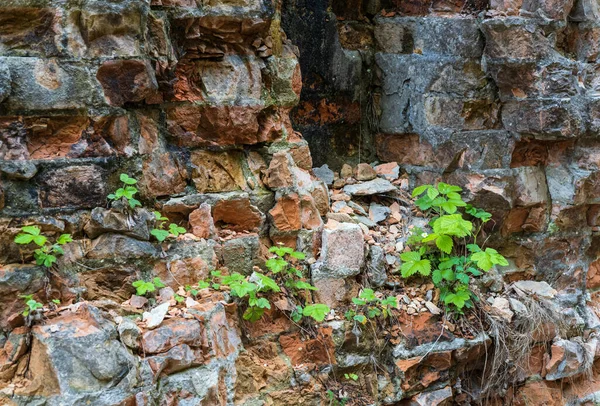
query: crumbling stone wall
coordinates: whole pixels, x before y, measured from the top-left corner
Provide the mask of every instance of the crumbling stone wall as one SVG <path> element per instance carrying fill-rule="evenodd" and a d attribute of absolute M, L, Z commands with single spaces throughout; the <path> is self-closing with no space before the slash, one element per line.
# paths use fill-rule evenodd
<path fill-rule="evenodd" d="M 346 157 L 314 153 L 316 166 L 327 164 L 339 171 L 342 160 L 359 160 L 358 140 L 362 140 L 362 160 L 375 159 L 368 146 L 374 147 L 377 159 L 386 162 L 396 161 L 409 174 L 411 185 L 444 181 L 467 186 L 470 201 L 494 213 L 494 242 L 512 262 L 505 271 L 512 278 L 527 277 L 550 282 L 561 288 L 571 288 L 580 293 L 597 288 L 599 207 L 598 176 L 600 165 L 597 120 L 597 51 L 596 26 L 600 18 L 596 0 L 557 1 L 376 1 L 288 2 L 284 23 L 290 37 L 301 45 L 301 62 L 306 85 L 299 105 L 291 117 L 316 150 L 335 150 Z M 294 12 L 311 19 L 321 36 L 308 40 L 301 34 L 307 23 L 294 20 Z M 353 134 L 353 143 L 339 147 L 347 134 Z M 324 57 L 315 61 L 313 55 Z"/>
<path fill-rule="evenodd" d="M 362 1 L 174 0 L 13 0 L 0 3 L 0 404 L 81 403 L 104 405 L 189 404 L 213 405 L 326 404 L 327 379 L 345 372 L 362 372 L 352 394 L 357 402 L 430 405 L 478 401 L 477 392 L 468 398 L 460 380 L 481 373 L 494 344 L 490 336 L 465 336 L 423 300 L 433 286 L 405 286 L 386 279 L 395 259 L 386 257 L 381 246 L 404 247 L 407 227 L 424 221 L 411 215 L 406 188 L 442 180 L 464 186 L 469 201 L 493 213 L 488 242 L 509 258 L 511 264 L 489 278 L 493 306 L 519 321 L 529 314 L 502 296 L 504 284 L 521 281 L 515 291 L 551 302 L 571 328 L 567 336 L 546 327 L 514 382 L 527 384 L 503 391 L 499 404 L 585 404 L 597 398 L 599 388 L 585 380 L 586 372 L 598 377 L 597 352 L 600 191 L 598 187 L 600 144 L 597 140 L 596 76 L 598 4 L 593 0 L 558 1 L 400 0 Z M 171 287 L 195 283 L 216 268 L 248 274 L 265 258 L 265 248 L 278 241 L 307 253 L 320 300 L 343 307 L 366 281 L 385 289 L 402 289 L 398 330 L 357 338 L 356 327 L 338 314 L 307 334 L 276 308 L 254 325 L 242 322 L 224 294 L 212 291 L 183 306 L 156 306 L 157 325 L 131 322 L 130 315 L 143 312 L 130 302 L 133 280 L 158 276 Z M 12 243 L 21 226 L 34 224 L 50 237 L 66 232 L 74 237 L 53 271 L 31 264 L 32 249 Z M 143 208 L 129 215 L 107 205 L 106 196 L 118 187 L 121 172 L 138 178 Z M 64 306 L 30 329 L 23 320 L 21 294 L 32 294 L 41 301 L 59 297 Z M 151 241 L 152 215 L 148 209 L 157 209 L 188 231 L 184 236 L 160 245 Z M 375 168 L 342 169 L 342 164 L 377 160 L 400 164 Z M 376 195 L 395 192 L 405 207 L 382 208 Z M 328 162 L 339 176 L 321 168 L 319 180 L 311 170 L 313 157 L 318 166 Z M 367 218 L 372 204 L 384 211 L 383 220 Z M 330 213 L 330 197 L 336 196 L 338 212 Z"/>

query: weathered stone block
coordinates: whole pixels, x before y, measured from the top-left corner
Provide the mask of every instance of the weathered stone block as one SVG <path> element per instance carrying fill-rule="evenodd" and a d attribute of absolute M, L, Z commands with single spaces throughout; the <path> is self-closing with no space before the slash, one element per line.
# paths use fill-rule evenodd
<path fill-rule="evenodd" d="M 92 208 L 102 206 L 106 201 L 106 184 L 104 178 L 105 174 L 104 170 L 97 166 L 93 165 L 86 166 L 78 165 L 74 165 L 64 168 L 51 170 L 45 173 L 40 184 L 40 205 L 44 208 L 60 207 L 85 208 Z"/>
<path fill-rule="evenodd" d="M 114 60 L 104 62 L 98 69 L 96 77 L 104 90 L 104 95 L 106 100 L 110 105 L 121 106 L 126 103 L 133 102 L 140 102 L 153 94 L 158 88 L 154 72 L 148 61 L 138 60 Z"/>
<path fill-rule="evenodd" d="M 323 232 L 321 254 L 318 262 L 313 265 L 312 270 L 312 277 L 314 281 L 322 279 L 342 279 L 356 275 L 359 273 L 363 266 L 365 258 L 363 234 L 361 229 L 357 224 L 345 223 L 339 223 L 335 229 L 325 228 Z"/>
<path fill-rule="evenodd" d="M 504 106 L 502 116 L 502 121 L 506 129 L 518 132 L 541 137 L 568 138 L 576 137 L 584 133 L 585 129 L 585 123 L 578 105 L 569 101 L 546 101 L 524 100 L 507 102 Z"/>
<path fill-rule="evenodd" d="M 140 0 L 118 0 L 107 3 L 102 0 L 85 0 L 80 8 L 71 8 L 69 17 L 70 27 L 69 46 L 74 54 L 81 56 L 100 57 L 125 56 L 137 56 L 141 54 L 142 40 L 144 33 L 143 21 L 148 12 L 149 8 L 146 1 Z"/>
<path fill-rule="evenodd" d="M 58 55 L 60 46 L 60 35 L 59 26 L 61 18 L 59 10 L 45 7 L 22 7 L 5 3 L 0 9 L 0 55 L 25 56 L 42 56 L 49 57 Z"/>
<path fill-rule="evenodd" d="M 54 59 L 24 58 L 8 57 L 3 59 L 9 67 L 11 73 L 12 89 L 10 96 L 5 103 L 13 109 L 34 110 L 54 110 L 78 108 L 83 108 L 98 100 L 98 90 L 88 70 L 84 66 L 68 62 L 59 62 Z"/>
<path fill-rule="evenodd" d="M 178 63 L 174 73 L 177 79 L 173 85 L 173 101 L 188 101 L 192 102 L 201 101 L 216 104 L 234 103 L 253 104 L 259 104 L 263 87 L 261 71 L 266 67 L 262 59 L 250 57 L 243 57 L 236 55 L 228 55 L 219 60 L 197 59 L 189 61 L 183 60 Z"/>
<path fill-rule="evenodd" d="M 505 58 L 524 61 L 553 55 L 556 38 L 553 34 L 554 28 L 548 25 L 538 25 L 533 20 L 513 17 L 507 18 L 499 18 L 489 19 L 482 22 L 481 28 L 485 36 L 485 55 L 489 58 Z"/>
<path fill-rule="evenodd" d="M 202 151 L 195 151 L 190 155 L 190 160 L 193 166 L 192 179 L 199 193 L 223 192 L 244 189 L 248 188 L 242 167 L 242 162 L 244 158 L 243 152 L 237 151 L 220 152 Z"/>
<path fill-rule="evenodd" d="M 167 109 L 167 125 L 169 133 L 176 141 L 178 145 L 190 147 L 224 146 L 233 145 L 252 144 L 272 140 L 272 134 L 264 134 L 260 132 L 259 119 L 260 106 L 218 106 L 214 107 L 206 106 L 199 107 L 193 106 L 180 106 Z"/>

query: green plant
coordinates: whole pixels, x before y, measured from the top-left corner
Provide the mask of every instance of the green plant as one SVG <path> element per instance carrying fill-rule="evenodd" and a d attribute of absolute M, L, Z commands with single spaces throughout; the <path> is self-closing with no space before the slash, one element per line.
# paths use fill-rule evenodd
<path fill-rule="evenodd" d="M 329 406 L 345 406 L 348 400 L 348 399 L 343 397 L 338 399 L 338 398 L 335 393 L 331 390 L 327 390 L 326 393 L 327 398 L 329 402 Z"/>
<path fill-rule="evenodd" d="M 154 277 L 152 281 L 137 280 L 132 283 L 132 286 L 136 288 L 136 294 L 139 296 L 143 296 L 150 292 L 156 291 L 156 288 L 162 288 L 166 286 L 159 277 Z"/>
<path fill-rule="evenodd" d="M 305 280 L 303 271 L 292 264 L 305 259 L 304 254 L 287 247 L 271 247 L 269 251 L 275 255 L 264 263 L 270 275 L 255 271 L 249 277 L 236 273 L 224 276 L 219 270 L 211 271 L 211 279 L 198 282 L 198 288 L 203 289 L 210 286 L 214 289 L 219 289 L 223 286 L 228 286 L 232 296 L 242 301 L 246 307 L 242 317 L 249 321 L 256 321 L 261 318 L 266 310 L 272 308 L 270 299 L 273 294 L 284 295 L 286 299 L 293 304 L 293 309 L 290 313 L 290 317 L 296 322 L 300 322 L 303 316 L 311 318 L 318 322 L 323 321 L 330 310 L 328 306 L 323 304 L 312 304 L 301 306 L 307 302 L 307 295 L 317 289 Z M 189 292 L 197 291 L 194 287 L 190 287 Z"/>
<path fill-rule="evenodd" d="M 407 278 L 417 275 L 430 278 L 436 287 L 440 288 L 440 298 L 449 309 L 462 313 L 464 307 L 471 308 L 476 297 L 469 287 L 472 278 L 477 277 L 488 271 L 495 265 L 508 265 L 506 259 L 494 249 L 481 247 L 477 242 L 477 238 L 484 224 L 492 219 L 492 215 L 486 211 L 473 207 L 462 200 L 460 187 L 441 182 L 436 185 L 422 185 L 413 190 L 413 197 L 419 196 L 415 204 L 431 218 L 429 223 L 433 232 L 428 234 L 419 229 L 415 230 L 408 242 L 411 250 L 400 255 L 402 262 L 400 270 L 402 277 Z M 458 211 L 462 208 L 464 213 Z"/>
<path fill-rule="evenodd" d="M 42 303 L 38 302 L 34 299 L 33 298 L 33 294 L 29 294 L 31 295 L 21 295 L 20 297 L 24 300 L 26 308 L 25 309 L 22 313 L 22 315 L 26 317 L 30 315 L 39 309 L 43 308 L 43 307 Z"/>
<path fill-rule="evenodd" d="M 122 173 L 120 176 L 120 181 L 124 184 L 120 188 L 115 191 L 115 193 L 110 194 L 106 197 L 110 200 L 119 201 L 117 200 L 125 199 L 130 207 L 132 209 L 138 206 L 141 206 L 141 204 L 134 196 L 138 193 L 138 189 L 132 185 L 137 185 L 137 180 L 133 178 L 126 174 Z"/>
<path fill-rule="evenodd" d="M 351 373 L 346 373 L 345 375 L 344 373 L 344 378 L 348 380 L 357 381 L 359 377 L 358 376 L 357 374 Z"/>
<path fill-rule="evenodd" d="M 14 242 L 21 245 L 33 243 L 39 247 L 34 252 L 34 257 L 38 265 L 42 265 L 46 267 L 51 267 L 57 260 L 57 255 L 63 255 L 64 253 L 62 246 L 72 241 L 70 234 L 63 234 L 58 237 L 55 244 L 51 244 L 46 236 L 42 235 L 39 227 L 35 226 L 25 226 L 21 228 L 21 232 L 15 237 Z"/>
<path fill-rule="evenodd" d="M 152 229 L 150 233 L 160 242 L 162 242 L 170 236 L 176 237 L 186 232 L 185 228 L 181 227 L 174 223 L 170 223 L 167 230 L 164 228 L 169 218 L 163 216 L 160 212 L 156 211 L 154 213 L 155 219 L 159 227 Z"/>
<path fill-rule="evenodd" d="M 369 319 L 375 319 L 381 317 L 387 319 L 391 314 L 391 309 L 398 307 L 397 301 L 395 297 L 391 296 L 379 298 L 372 289 L 363 289 L 360 293 L 358 297 L 353 298 L 352 301 L 354 307 L 346 312 L 345 317 L 349 320 L 358 322 L 365 325 Z"/>

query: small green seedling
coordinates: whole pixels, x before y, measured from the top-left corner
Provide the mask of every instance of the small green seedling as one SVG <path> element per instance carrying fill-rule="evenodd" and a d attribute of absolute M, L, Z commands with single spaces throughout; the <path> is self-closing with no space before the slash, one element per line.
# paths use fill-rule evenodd
<path fill-rule="evenodd" d="M 23 316 L 27 317 L 38 310 L 43 308 L 43 307 L 42 303 L 38 302 L 34 299 L 33 298 L 33 294 L 29 294 L 31 295 L 21 295 L 20 297 L 24 300 L 26 307 L 24 311 L 22 313 Z"/>
<path fill-rule="evenodd" d="M 39 248 L 34 251 L 34 257 L 38 265 L 42 265 L 49 268 L 57 261 L 57 256 L 65 254 L 62 246 L 72 241 L 73 241 L 70 234 L 64 234 L 60 235 L 55 244 L 50 244 L 47 237 L 41 234 L 41 229 L 37 226 L 25 226 L 21 228 L 21 232 L 15 237 L 14 242 L 21 245 L 26 245 L 32 243 L 36 244 Z"/>
<path fill-rule="evenodd" d="M 357 381 L 359 377 L 358 376 L 357 374 L 352 373 L 346 374 L 344 374 L 344 378 L 348 380 Z"/>
<path fill-rule="evenodd" d="M 136 288 L 136 294 L 139 296 L 143 296 L 150 292 L 156 291 L 156 288 L 161 288 L 165 287 L 164 283 L 158 277 L 154 277 L 152 281 L 149 282 L 142 280 L 133 281 L 132 286 Z"/>
<path fill-rule="evenodd" d="M 137 185 L 137 180 L 133 178 L 126 174 L 122 173 L 120 176 L 120 180 L 123 184 L 121 188 L 117 189 L 114 194 L 110 194 L 106 197 L 110 200 L 116 201 L 124 199 L 128 202 L 129 206 L 133 209 L 136 207 L 141 206 L 141 202 L 137 200 L 134 196 L 138 193 L 138 189 L 132 185 Z"/>
<path fill-rule="evenodd" d="M 186 232 L 185 228 L 181 227 L 174 223 L 170 223 L 168 229 L 165 229 L 166 221 L 168 221 L 168 217 L 163 216 L 160 212 L 156 211 L 154 213 L 155 219 L 157 223 L 157 227 L 151 230 L 151 234 L 160 242 L 164 241 L 170 236 L 178 237 L 180 235 Z"/>

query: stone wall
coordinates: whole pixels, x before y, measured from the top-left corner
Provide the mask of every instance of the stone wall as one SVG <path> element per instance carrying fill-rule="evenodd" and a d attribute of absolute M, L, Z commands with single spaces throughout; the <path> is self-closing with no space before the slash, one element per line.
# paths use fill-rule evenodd
<path fill-rule="evenodd" d="M 443 180 L 464 186 L 467 200 L 493 213 L 488 243 L 501 251 L 511 262 L 483 282 L 493 308 L 509 302 L 501 316 L 522 324 L 530 318 L 528 298 L 548 304 L 567 327 L 544 325 L 535 335 L 526 365 L 516 365 L 496 404 L 592 404 L 600 389 L 585 377 L 599 375 L 597 340 L 600 276 L 600 142 L 597 135 L 597 27 L 600 15 L 596 0 L 555 1 L 411 0 L 283 0 L 13 0 L 0 5 L 0 404 L 189 405 L 328 405 L 327 389 L 358 404 L 439 405 L 482 402 L 479 379 L 486 371 L 486 360 L 498 349 L 494 334 L 469 335 L 424 300 L 435 289 L 424 283 L 416 287 L 392 276 L 410 227 L 423 223 L 406 192 L 415 185 Z M 267 248 L 278 241 L 306 253 L 312 268 L 312 282 L 320 288 L 314 297 L 337 308 L 325 323 L 303 330 L 275 307 L 257 324 L 244 323 L 227 295 L 209 290 L 183 305 L 174 301 L 172 290 L 161 291 L 156 308 L 132 304 L 133 281 L 158 276 L 172 289 L 201 280 L 213 269 L 249 274 L 267 257 Z M 401 306 L 392 325 L 375 333 L 357 330 L 356 323 L 345 321 L 342 312 L 361 287 L 376 286 L 397 297 Z M 18 246 L 12 241 L 23 225 L 38 225 L 49 238 L 68 232 L 75 238 L 51 270 L 32 264 L 34 246 Z M 121 172 L 139 179 L 139 197 L 145 208 L 128 211 L 106 200 L 118 186 Z M 187 232 L 160 245 L 151 236 L 152 210 L 158 210 Z M 61 307 L 48 305 L 32 328 L 22 316 L 24 293 L 46 303 L 60 298 Z M 380 167 L 342 168 L 343 164 L 377 160 L 399 163 Z M 403 204 L 394 206 L 379 195 L 383 191 Z M 344 381 L 344 373 L 360 373 L 358 382 Z M 374 221 L 370 208 L 379 209 L 384 218 Z M 337 173 L 311 168 L 328 163 Z"/>
<path fill-rule="evenodd" d="M 443 180 L 468 187 L 468 200 L 494 213 L 493 243 L 512 261 L 506 272 L 512 279 L 526 277 L 550 282 L 561 288 L 572 288 L 579 293 L 599 287 L 594 277 L 598 268 L 600 193 L 596 183 L 600 167 L 597 120 L 598 106 L 596 26 L 600 19 L 596 0 L 557 1 L 362 1 L 318 2 L 290 1 L 283 21 L 290 37 L 301 46 L 301 63 L 306 84 L 298 107 L 291 116 L 315 150 L 333 150 L 339 154 L 314 154 L 316 166 L 326 164 L 338 171 L 344 160 L 359 160 L 358 139 L 362 140 L 362 162 L 375 159 L 368 147 L 374 147 L 378 159 L 385 162 L 396 161 L 409 176 L 411 186 Z M 317 35 L 303 35 L 306 22 L 296 20 L 293 14 L 308 15 Z M 351 142 L 345 143 L 344 136 L 353 137 Z"/>

